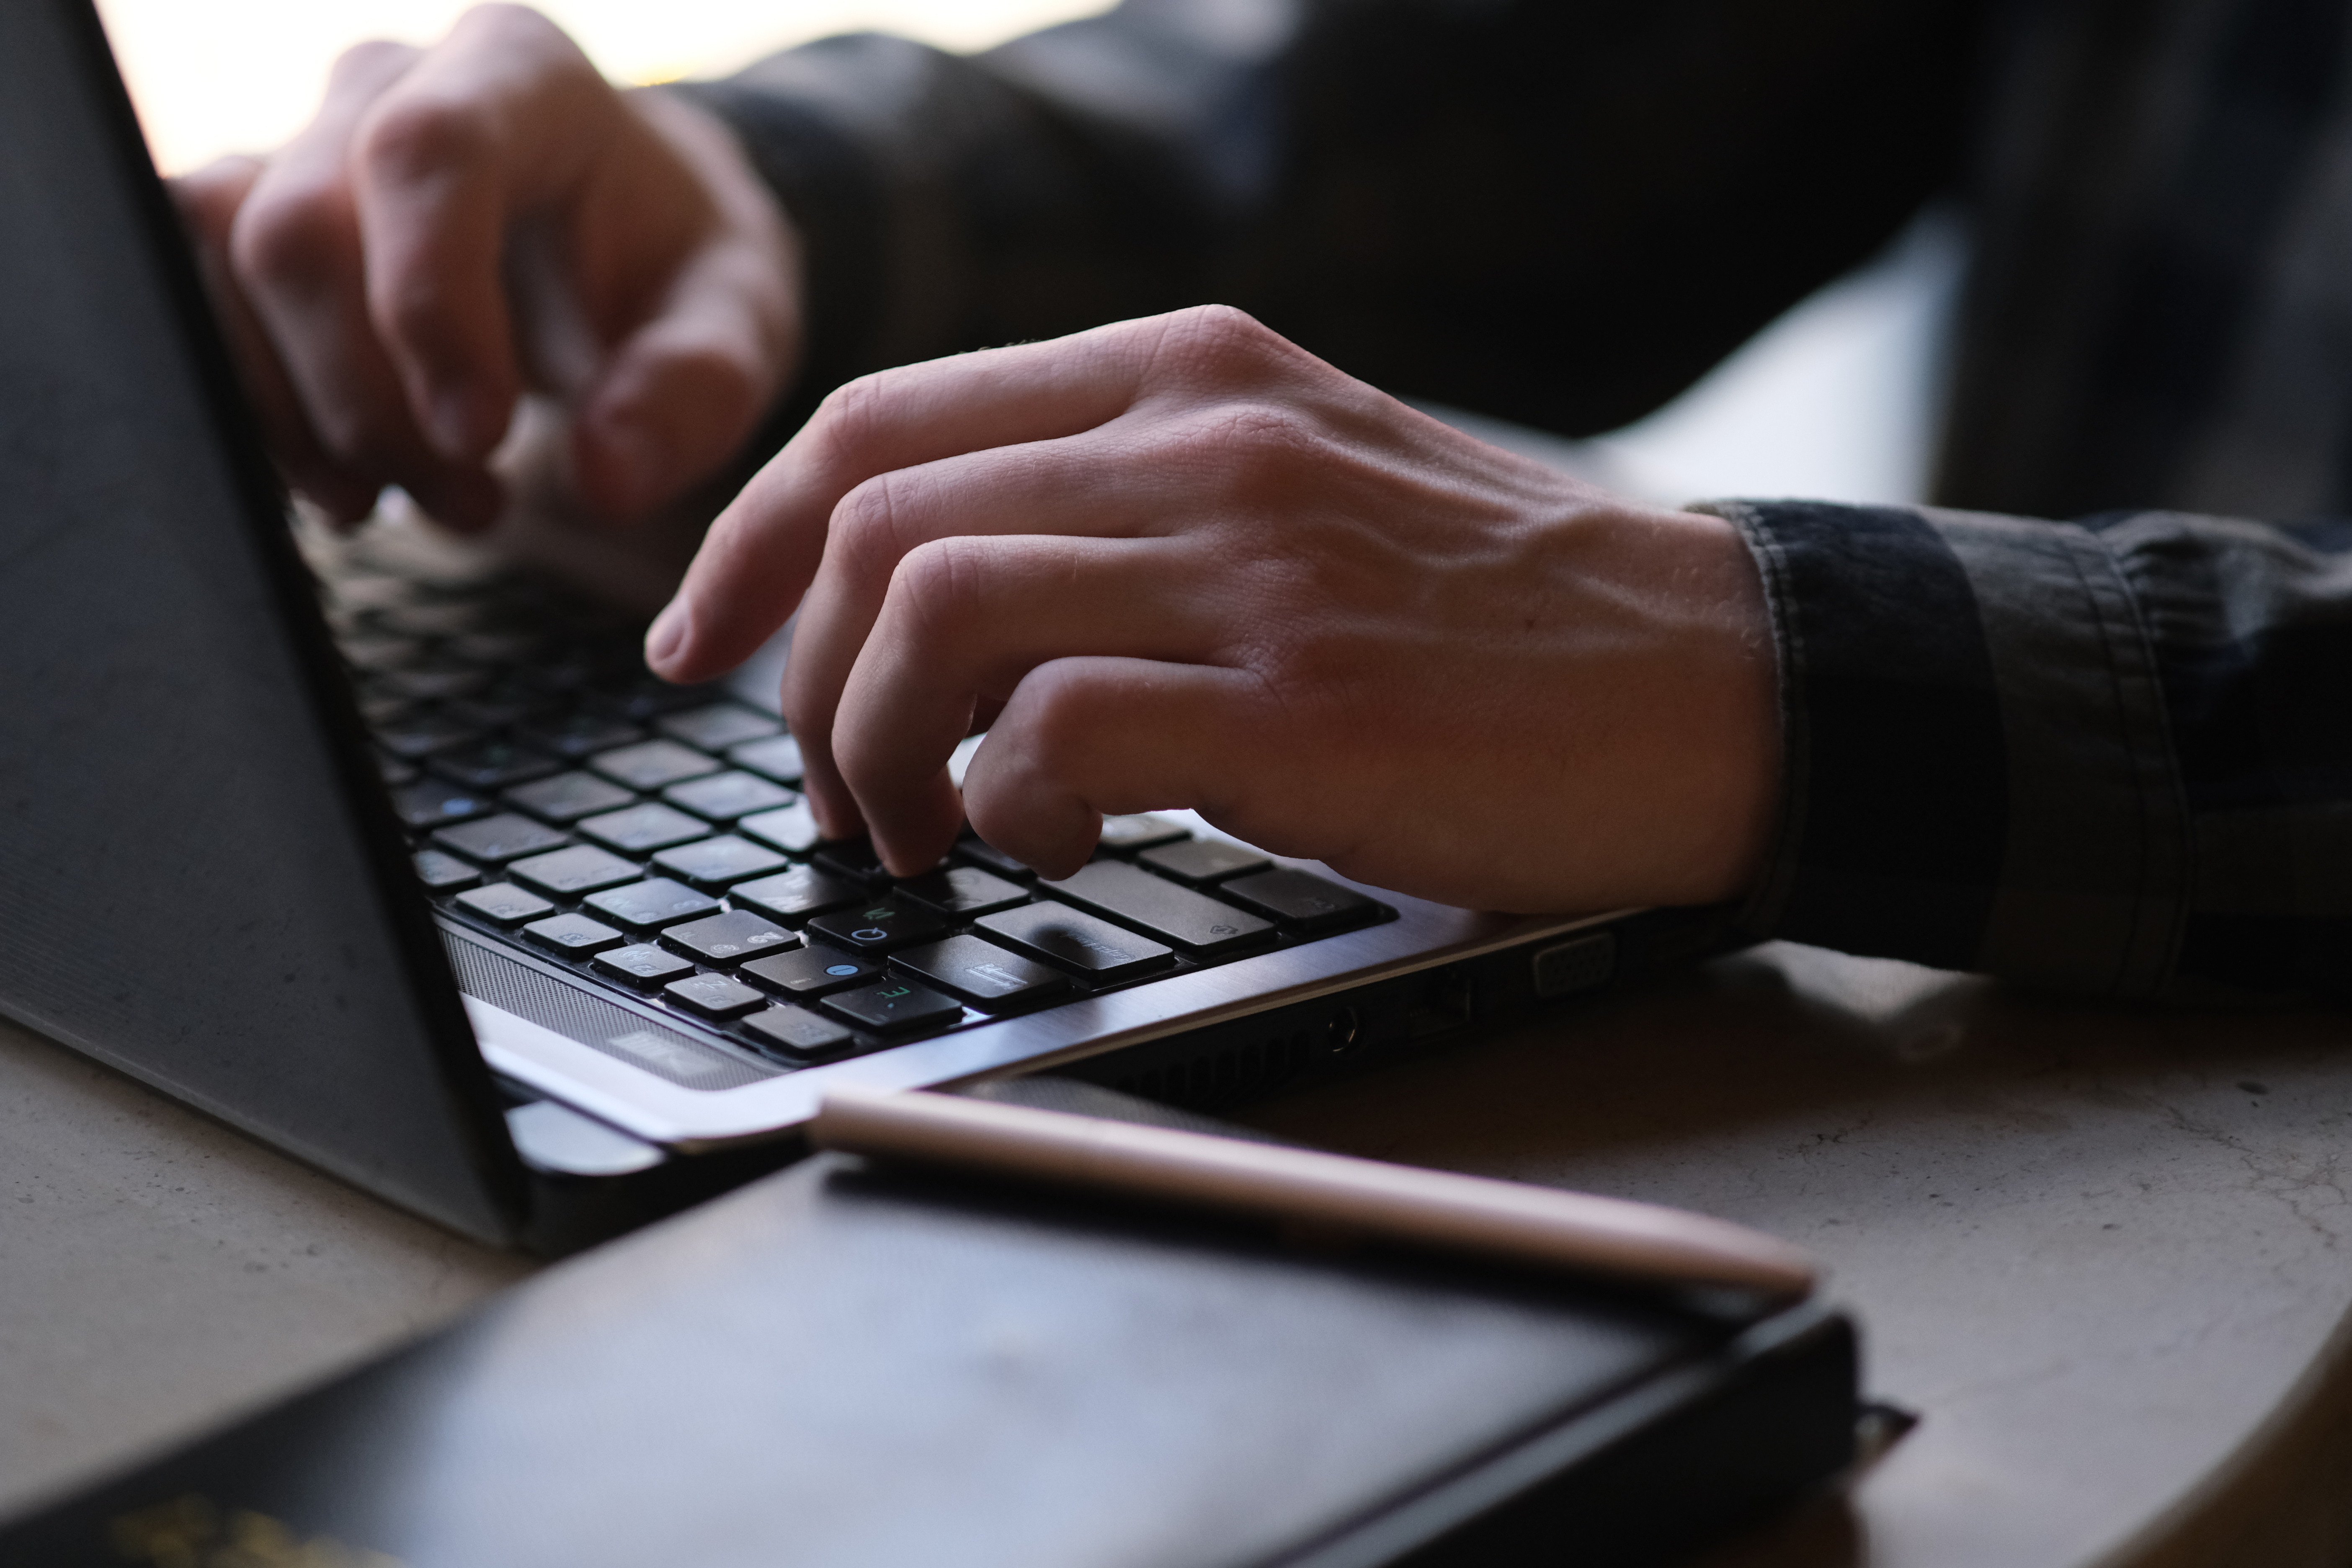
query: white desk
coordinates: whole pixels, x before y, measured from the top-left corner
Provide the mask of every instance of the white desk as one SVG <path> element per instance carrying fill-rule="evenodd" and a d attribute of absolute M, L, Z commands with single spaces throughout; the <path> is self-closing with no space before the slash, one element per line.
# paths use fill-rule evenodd
<path fill-rule="evenodd" d="M 1926 1417 L 1838 1506 L 1816 1508 L 1716 1554 L 1710 1563 L 2020 1568 L 2209 1563 L 2284 1568 L 2352 1563 L 2352 1016 L 2173 1015 L 2038 1002 L 1952 977 L 1783 947 L 1722 963 L 1685 982 L 1252 1110 L 1262 1125 L 1354 1152 L 1679 1202 L 1769 1227 L 1821 1251 L 1867 1331 L 1870 1388 Z M 57 1048 L 0 1028 L 0 1510 L 284 1390 L 444 1319 L 526 1268 L 386 1210 Z"/>

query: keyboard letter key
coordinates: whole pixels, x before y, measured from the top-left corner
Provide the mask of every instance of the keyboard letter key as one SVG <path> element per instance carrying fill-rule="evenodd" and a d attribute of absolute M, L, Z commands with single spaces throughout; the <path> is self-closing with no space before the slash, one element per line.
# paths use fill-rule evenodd
<path fill-rule="evenodd" d="M 1271 922 L 1202 894 L 1178 886 L 1125 862 L 1094 861 L 1066 880 L 1039 882 L 1040 890 L 1143 929 L 1155 938 L 1196 953 L 1218 956 L 1257 941 L 1271 932 Z"/>
<path fill-rule="evenodd" d="M 1124 981 L 1169 967 L 1175 960 L 1171 949 L 1062 904 L 1041 901 L 979 918 L 976 928 L 1020 952 L 1102 982 Z"/>

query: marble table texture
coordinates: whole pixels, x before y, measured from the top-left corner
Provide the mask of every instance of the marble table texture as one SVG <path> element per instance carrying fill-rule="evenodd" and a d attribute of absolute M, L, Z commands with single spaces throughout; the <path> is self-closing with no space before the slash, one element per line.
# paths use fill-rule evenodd
<path fill-rule="evenodd" d="M 2039 999 L 1968 978 L 1779 944 L 1491 1037 L 1246 1108 L 1243 1120 L 1347 1152 L 1686 1205 L 1769 1228 L 1815 1249 L 1865 1330 L 1868 1389 L 1922 1419 L 1845 1489 L 1710 1552 L 1707 1568 L 1865 1564 L 1893 1568 L 2352 1565 L 2352 1017 L 2336 1012 L 2185 1013 Z M 47 1043 L 0 1024 L 0 1514 L 24 1506 L 423 1331 L 530 1268 L 408 1218 Z"/>

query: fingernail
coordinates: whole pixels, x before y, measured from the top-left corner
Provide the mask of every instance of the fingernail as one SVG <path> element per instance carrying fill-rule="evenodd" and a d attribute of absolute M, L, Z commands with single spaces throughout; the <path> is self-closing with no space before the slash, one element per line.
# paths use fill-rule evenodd
<path fill-rule="evenodd" d="M 659 615 L 648 628 L 646 646 L 646 656 L 648 665 L 658 670 L 662 669 L 680 649 L 686 639 L 688 618 L 682 601 L 673 600 Z"/>

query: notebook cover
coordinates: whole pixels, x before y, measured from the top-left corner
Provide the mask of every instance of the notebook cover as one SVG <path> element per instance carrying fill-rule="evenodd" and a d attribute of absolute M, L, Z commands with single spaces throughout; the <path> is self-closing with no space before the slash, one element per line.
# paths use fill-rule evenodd
<path fill-rule="evenodd" d="M 960 1568 L 1351 1568 L 1379 1563 L 1654 1562 L 1824 1479 L 1850 1458 L 1854 1403 L 1853 1337 L 1844 1319 L 1811 1306 L 1769 1314 L 1408 1256 L 1318 1251 L 1235 1223 L 825 1155 L 547 1272 L 444 1332 L 0 1532 L 0 1563 L 469 1568 L 958 1564 Z"/>

